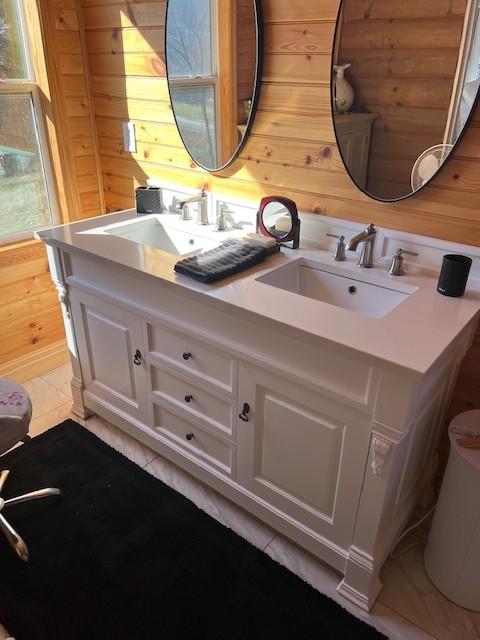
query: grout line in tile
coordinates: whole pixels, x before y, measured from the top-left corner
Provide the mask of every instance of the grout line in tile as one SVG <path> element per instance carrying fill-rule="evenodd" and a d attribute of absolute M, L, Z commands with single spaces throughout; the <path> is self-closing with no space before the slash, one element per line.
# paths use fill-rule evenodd
<path fill-rule="evenodd" d="M 408 625 L 420 631 L 426 635 L 433 640 L 437 640 L 430 632 L 414 622 L 398 611 L 390 606 L 385 604 L 381 602 L 383 608 L 386 609 L 394 614 L 398 617 L 405 621 Z"/>
<path fill-rule="evenodd" d="M 272 538 L 271 539 L 265 546 L 262 550 L 264 552 L 266 552 L 267 549 L 273 542 L 277 537 L 277 534 L 274 533 Z"/>
<path fill-rule="evenodd" d="M 47 385 L 58 394 L 65 395 L 68 401 L 72 401 L 72 399 L 64 394 L 52 384 L 46 380 L 41 376 L 36 376 L 36 377 L 27 381 L 21 384 L 22 386 L 32 382 L 38 379 Z M 48 408 L 45 412 L 35 416 L 34 420 L 41 418 L 48 414 L 49 412 L 54 410 L 59 407 L 52 408 Z"/>
<path fill-rule="evenodd" d="M 144 469 L 150 464 L 156 460 L 161 456 L 157 454 L 155 454 L 154 457 L 143 465 L 142 464 L 141 468 Z M 148 447 L 147 448 L 148 450 Z"/>
<path fill-rule="evenodd" d="M 418 629 L 428 636 L 435 640 L 435 636 L 431 635 L 431 630 L 429 630 L 423 626 L 422 626 L 413 620 L 409 617 L 393 608 L 389 605 L 385 604 L 383 601 L 379 600 L 383 607 L 388 609 L 404 620 L 410 625 Z"/>

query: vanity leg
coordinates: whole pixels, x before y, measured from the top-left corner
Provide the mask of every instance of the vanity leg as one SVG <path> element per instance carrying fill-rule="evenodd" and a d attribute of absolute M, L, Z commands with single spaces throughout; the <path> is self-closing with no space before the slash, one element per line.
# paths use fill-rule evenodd
<path fill-rule="evenodd" d="M 73 402 L 71 412 L 83 420 L 86 420 L 96 414 L 86 407 L 84 402 L 83 393 L 85 387 L 83 381 L 80 363 L 76 353 L 70 347 L 70 357 L 72 369 L 71 389 Z"/>
<path fill-rule="evenodd" d="M 364 553 L 359 548 L 351 547 L 344 578 L 339 584 L 336 591 L 345 598 L 353 603 L 363 610 L 368 612 L 371 609 L 383 586 L 379 578 L 380 567 L 374 568 L 372 558 Z"/>
<path fill-rule="evenodd" d="M 65 331 L 67 346 L 69 351 L 72 370 L 72 375 L 71 386 L 73 402 L 71 412 L 75 415 L 84 420 L 95 414 L 84 405 L 83 394 L 84 386 L 83 379 L 73 325 L 72 321 L 68 287 L 67 288 L 65 273 L 65 265 L 60 250 L 51 246 L 47 246 L 47 253 L 52 280 L 56 287 L 61 307 Z"/>
<path fill-rule="evenodd" d="M 344 578 L 337 588 L 337 592 L 367 612 L 373 605 L 382 587 L 379 577 L 382 562 L 378 563 L 378 557 L 385 557 L 379 552 L 378 541 L 378 534 L 388 494 L 388 487 L 389 473 L 396 446 L 395 441 L 378 432 L 373 432 L 371 437 L 370 450 L 353 538 L 353 543 L 349 549 L 349 554 L 345 567 Z"/>
<path fill-rule="evenodd" d="M 83 396 L 83 384 L 81 380 L 73 377 L 71 381 L 71 386 L 73 402 L 71 412 L 75 415 L 84 420 L 86 420 L 96 414 L 93 412 L 84 405 Z"/>

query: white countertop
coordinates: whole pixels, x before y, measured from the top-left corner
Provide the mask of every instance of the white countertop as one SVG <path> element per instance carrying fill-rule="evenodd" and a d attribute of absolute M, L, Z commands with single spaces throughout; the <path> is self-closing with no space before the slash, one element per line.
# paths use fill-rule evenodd
<path fill-rule="evenodd" d="M 149 246 L 138 244 L 123 238 L 94 231 L 108 224 L 137 219 L 134 209 L 40 231 L 36 235 L 48 244 L 73 252 L 86 252 L 159 279 L 162 283 L 206 296 L 214 304 L 227 305 L 286 326 L 310 336 L 403 368 L 418 375 L 424 375 L 440 356 L 478 314 L 480 310 L 480 291 L 468 287 L 464 298 L 448 298 L 436 292 L 437 277 L 415 274 L 391 278 L 383 265 L 366 270 L 359 268 L 354 260 L 334 263 L 336 270 L 351 276 L 362 273 L 387 287 L 412 287 L 416 289 L 407 299 L 382 318 L 374 318 L 309 298 L 257 281 L 259 276 L 300 257 L 333 265 L 331 253 L 318 249 L 283 250 L 257 267 L 212 285 L 203 284 L 175 273 L 173 268 L 179 257 Z M 220 242 L 230 237 L 244 235 L 246 231 L 218 232 L 212 227 L 199 227 L 193 223 L 178 221 L 178 215 L 165 214 L 157 217 L 167 226 L 179 228 Z"/>

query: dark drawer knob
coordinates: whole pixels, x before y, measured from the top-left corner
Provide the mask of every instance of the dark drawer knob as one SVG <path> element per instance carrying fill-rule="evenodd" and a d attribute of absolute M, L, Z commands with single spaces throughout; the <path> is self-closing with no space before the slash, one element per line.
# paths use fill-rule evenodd
<path fill-rule="evenodd" d="M 185 398 L 184 397 L 186 403 L 190 403 L 193 399 L 193 396 L 191 395 L 186 395 Z"/>
<path fill-rule="evenodd" d="M 195 437 L 193 433 L 188 433 L 187 435 L 186 433 L 186 437 L 185 435 L 187 441 L 192 441 L 194 438 Z"/>
<path fill-rule="evenodd" d="M 138 348 L 135 353 L 133 361 L 136 366 L 140 366 L 142 361 L 142 354 Z"/>
<path fill-rule="evenodd" d="M 249 421 L 249 419 L 248 415 L 250 411 L 250 407 L 248 403 L 244 403 L 242 411 L 239 415 L 239 417 L 242 421 L 247 422 Z"/>
<path fill-rule="evenodd" d="M 182 357 L 183 357 L 184 360 L 187 361 L 192 358 L 192 354 L 189 352 L 184 352 Z"/>

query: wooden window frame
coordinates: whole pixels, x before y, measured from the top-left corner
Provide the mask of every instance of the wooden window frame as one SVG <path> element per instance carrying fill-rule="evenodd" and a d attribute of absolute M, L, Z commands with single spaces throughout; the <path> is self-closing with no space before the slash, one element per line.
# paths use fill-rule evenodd
<path fill-rule="evenodd" d="M 82 208 L 78 190 L 71 186 L 77 184 L 67 115 L 67 106 L 61 83 L 61 72 L 60 63 L 56 50 L 56 37 L 55 20 L 51 0 L 24 0 L 23 8 L 25 20 L 25 27 L 29 36 L 29 45 L 34 53 L 30 61 L 35 72 L 36 84 L 38 89 L 37 96 L 41 109 L 41 115 L 53 172 L 53 187 L 55 195 L 59 222 L 66 223 L 77 220 Z M 40 241 L 30 238 L 16 241 L 10 240 L 10 244 L 0 244 L 0 255 L 4 257 L 13 253 L 17 257 L 18 249 L 33 250 L 31 247 L 38 245 Z"/>
<path fill-rule="evenodd" d="M 25 59 L 27 74 L 27 79 L 1 80 L 0 85 L 0 95 L 22 95 L 31 99 L 33 119 L 37 134 L 39 151 L 51 217 L 51 223 L 20 231 L 0 235 L 0 246 L 16 243 L 26 240 L 32 240 L 34 232 L 38 229 L 58 225 L 61 219 L 58 204 L 57 193 L 49 142 L 41 97 L 41 89 L 37 79 L 36 66 L 34 62 L 36 56 L 33 52 L 31 37 L 24 0 L 14 0 L 17 8 L 20 33 L 22 40 L 22 48 L 25 54 Z"/>

